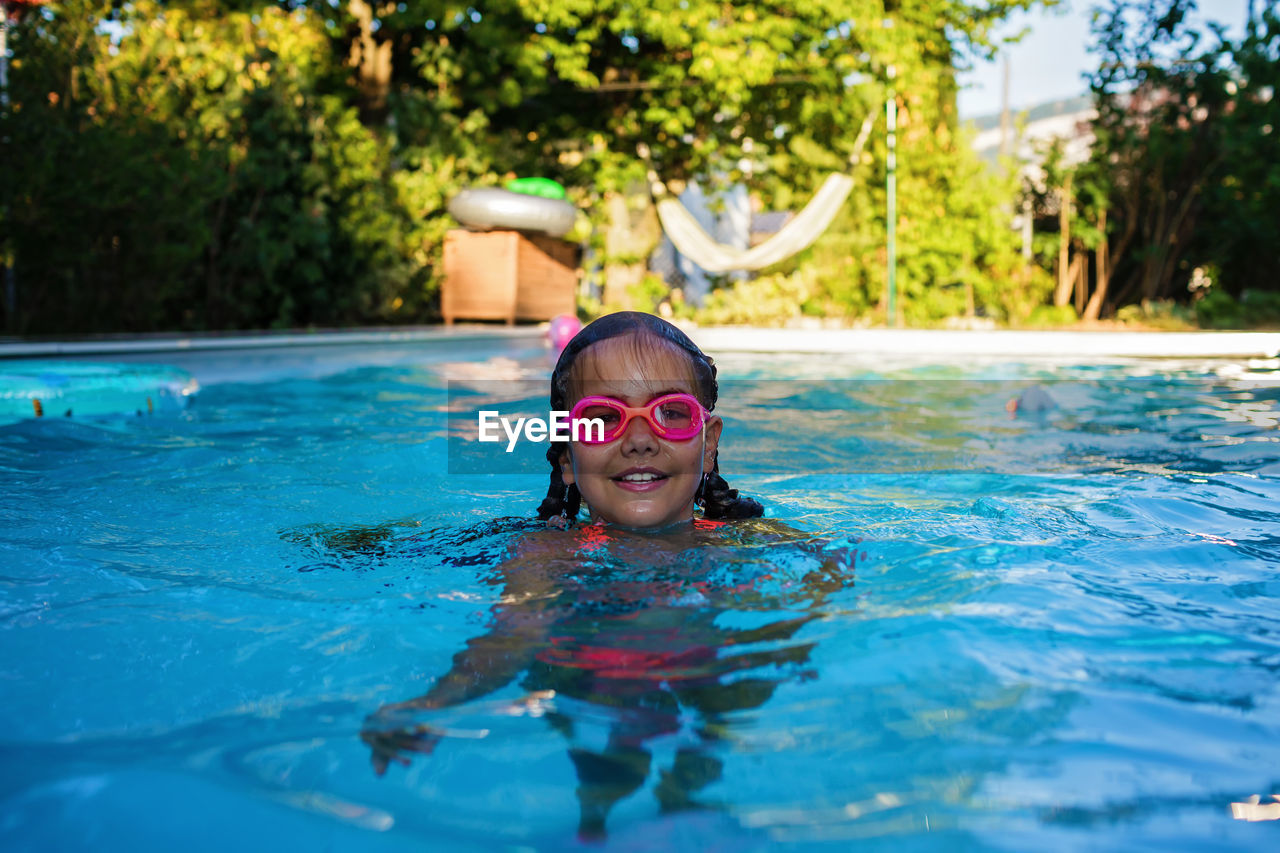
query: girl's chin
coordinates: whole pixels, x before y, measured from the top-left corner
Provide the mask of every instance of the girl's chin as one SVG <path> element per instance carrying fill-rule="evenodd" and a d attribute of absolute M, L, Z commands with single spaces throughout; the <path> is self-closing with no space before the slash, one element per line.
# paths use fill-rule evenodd
<path fill-rule="evenodd" d="M 692 526 L 693 521 L 692 514 L 689 518 L 661 523 L 648 525 L 641 523 L 628 523 L 624 521 L 614 521 L 593 517 L 593 523 L 614 529 L 622 530 L 630 532 L 653 533 L 662 533 L 682 530 Z"/>
<path fill-rule="evenodd" d="M 658 532 L 692 524 L 693 508 L 691 504 L 687 510 L 673 516 L 667 513 L 625 512 L 607 515 L 591 511 L 591 515 L 593 523 L 634 531 Z"/>

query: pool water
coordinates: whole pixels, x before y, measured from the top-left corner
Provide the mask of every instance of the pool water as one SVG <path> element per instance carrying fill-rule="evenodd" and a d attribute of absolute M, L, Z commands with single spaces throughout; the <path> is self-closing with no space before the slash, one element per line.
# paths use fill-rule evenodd
<path fill-rule="evenodd" d="M 204 387 L 189 410 L 146 417 L 29 420 L 0 426 L 0 846 L 7 850 L 419 849 L 841 849 L 1276 848 L 1280 789 L 1280 366 L 1142 361 L 1113 366 L 986 363 L 941 366 L 721 353 L 722 469 L 732 484 L 766 503 L 769 519 L 650 539 L 601 530 L 547 531 L 526 521 L 547 487 L 536 451 L 480 472 L 451 467 L 449 436 L 460 376 L 474 399 L 503 396 L 484 381 L 546 379 L 547 354 L 512 339 L 455 357 L 427 345 L 344 351 L 340 364 L 264 358 L 196 373 Z"/>

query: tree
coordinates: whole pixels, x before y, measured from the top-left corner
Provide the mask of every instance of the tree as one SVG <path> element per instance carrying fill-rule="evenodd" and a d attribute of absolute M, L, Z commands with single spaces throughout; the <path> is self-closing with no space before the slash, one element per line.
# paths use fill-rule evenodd
<path fill-rule="evenodd" d="M 737 180 L 746 175 L 766 206 L 789 207 L 808 197 L 826 170 L 845 167 L 862 118 L 883 108 L 889 65 L 894 66 L 903 124 L 904 287 L 921 318 L 967 305 L 1007 316 L 1005 285 L 1014 286 L 1007 235 L 996 225 L 1003 189 L 979 179 L 956 132 L 954 64 L 988 49 L 991 24 L 1036 0 L 994 0 L 977 7 L 962 0 L 779 0 L 766 6 L 693 0 L 498 0 L 483 7 L 447 2 L 268 0 L 67 0 L 23 27 L 15 41 L 15 110 L 8 124 L 16 186 L 4 225 L 17 250 L 24 331 L 248 327 L 430 319 L 449 196 L 467 184 L 496 184 L 509 174 L 544 175 L 568 184 L 578 205 L 600 221 L 609 195 L 645 185 L 649 165 L 665 179 Z M 811 304 L 858 312 L 876 304 L 883 287 L 871 258 L 883 243 L 883 143 L 876 143 L 857 165 L 867 180 L 850 203 L 851 219 L 801 264 L 835 258 Z M 642 143 L 652 154 L 648 164 L 636 154 Z"/>
<path fill-rule="evenodd" d="M 1280 56 L 1280 29 L 1274 0 L 1270 0 L 1244 39 L 1233 43 L 1216 24 L 1205 32 L 1191 27 L 1192 0 L 1162 0 L 1156 3 L 1116 0 L 1094 15 L 1100 67 L 1091 80 L 1099 114 L 1094 126 L 1096 142 L 1091 160 L 1080 168 L 1076 183 L 1092 190 L 1092 200 L 1084 212 L 1095 221 L 1105 209 L 1110 249 L 1109 273 L 1097 285 L 1112 307 L 1145 300 L 1190 298 L 1186 288 L 1195 268 L 1209 266 L 1221 271 L 1225 289 L 1237 294 L 1248 287 L 1276 287 L 1272 271 L 1278 259 L 1273 236 L 1280 223 L 1273 132 L 1280 115 L 1273 95 Z"/>
<path fill-rule="evenodd" d="M 386 143 L 359 122 L 345 87 L 345 70 L 331 62 L 328 35 L 315 17 L 270 7 L 255 11 L 227 11 L 215 3 L 160 4 L 143 0 L 117 10 L 110 2 L 67 0 L 49 15 L 21 26 L 13 79 L 13 112 L 8 129 L 15 196 L 5 226 L 13 234 L 20 287 L 20 330 L 30 332 L 229 328 L 365 322 L 391 316 L 412 290 L 412 269 L 405 259 L 408 219 L 397 202 Z"/>

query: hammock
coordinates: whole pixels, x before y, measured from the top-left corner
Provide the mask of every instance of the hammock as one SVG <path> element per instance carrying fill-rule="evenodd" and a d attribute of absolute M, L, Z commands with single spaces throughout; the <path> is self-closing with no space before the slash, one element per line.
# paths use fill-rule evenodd
<path fill-rule="evenodd" d="M 841 173 L 830 174 L 809 203 L 779 231 L 760 244 L 745 250 L 716 242 L 678 200 L 668 196 L 665 188 L 651 172 L 651 184 L 654 188 L 657 212 L 665 232 L 678 251 L 707 272 L 720 273 L 738 270 L 759 270 L 776 263 L 808 247 L 824 232 L 839 212 L 855 183 L 849 175 Z M 851 162 L 858 157 L 869 133 L 876 114 L 872 112 L 865 119 L 855 142 Z"/>

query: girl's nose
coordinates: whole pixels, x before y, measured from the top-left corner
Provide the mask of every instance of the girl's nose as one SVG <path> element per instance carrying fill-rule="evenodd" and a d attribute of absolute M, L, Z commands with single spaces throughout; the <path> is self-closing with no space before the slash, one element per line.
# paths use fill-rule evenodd
<path fill-rule="evenodd" d="M 623 436 L 621 449 L 623 453 L 654 452 L 658 449 L 658 441 L 648 421 L 642 417 L 634 417 L 627 426 Z"/>

